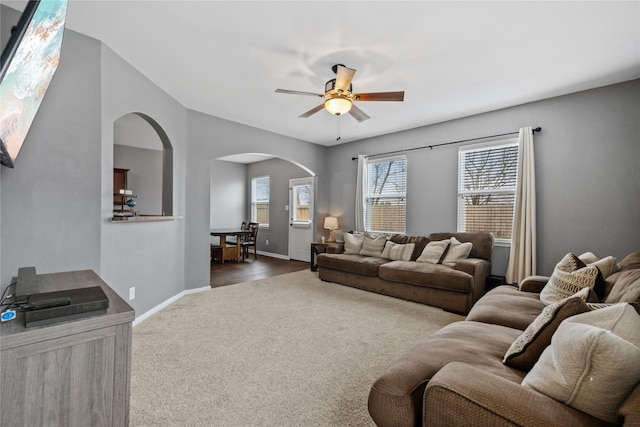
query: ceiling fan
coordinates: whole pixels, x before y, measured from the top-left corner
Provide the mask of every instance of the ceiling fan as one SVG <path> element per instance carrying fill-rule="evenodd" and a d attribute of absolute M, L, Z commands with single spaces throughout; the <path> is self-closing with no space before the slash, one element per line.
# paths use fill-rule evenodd
<path fill-rule="evenodd" d="M 404 91 L 390 92 L 366 93 L 353 93 L 351 82 L 356 71 L 341 64 L 337 64 L 331 67 L 337 78 L 328 81 L 325 85 L 325 94 L 318 94 L 309 92 L 280 89 L 275 90 L 276 93 L 280 93 L 300 95 L 306 95 L 325 98 L 325 102 L 314 108 L 299 116 L 299 118 L 306 118 L 325 108 L 329 112 L 337 116 L 347 113 L 347 112 L 359 122 L 369 119 L 370 117 L 354 104 L 353 101 L 404 101 Z"/>

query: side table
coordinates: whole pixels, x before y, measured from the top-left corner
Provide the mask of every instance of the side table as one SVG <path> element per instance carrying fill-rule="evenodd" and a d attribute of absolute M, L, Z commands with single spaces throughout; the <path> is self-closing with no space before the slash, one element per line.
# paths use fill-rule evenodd
<path fill-rule="evenodd" d="M 310 267 L 311 271 L 317 271 L 318 267 L 316 259 L 316 256 L 327 251 L 328 246 L 337 246 L 341 243 L 333 242 L 329 243 L 329 242 L 322 243 L 318 242 L 311 242 L 310 261 Z"/>

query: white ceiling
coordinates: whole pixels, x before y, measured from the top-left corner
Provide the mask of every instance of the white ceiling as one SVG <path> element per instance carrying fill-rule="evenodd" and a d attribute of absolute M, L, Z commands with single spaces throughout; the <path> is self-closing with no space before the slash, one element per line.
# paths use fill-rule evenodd
<path fill-rule="evenodd" d="M 284 135 L 328 146 L 336 144 L 337 119 L 324 110 L 306 119 L 296 117 L 321 103 L 321 98 L 273 93 L 276 88 L 323 93 L 325 82 L 334 77 L 330 67 L 338 62 L 357 70 L 353 82 L 354 92 L 405 91 L 405 102 L 358 102 L 358 106 L 372 117 L 361 124 L 348 115 L 340 118 L 341 143 L 453 119 L 640 77 L 640 1 L 503 2 L 367 1 L 128 1 L 70 0 L 67 27 L 100 40 L 187 108 Z M 25 2 L 1 0 L 5 4 L 22 8 Z"/>

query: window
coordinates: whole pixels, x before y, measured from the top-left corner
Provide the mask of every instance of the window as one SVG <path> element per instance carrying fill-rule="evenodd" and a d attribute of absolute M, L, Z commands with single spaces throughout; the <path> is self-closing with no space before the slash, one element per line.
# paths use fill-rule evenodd
<path fill-rule="evenodd" d="M 367 178 L 365 182 L 364 196 L 365 212 L 365 230 L 370 231 L 404 233 L 406 229 L 406 208 L 407 162 L 405 156 L 372 160 L 367 161 L 366 170 Z"/>
<path fill-rule="evenodd" d="M 510 243 L 511 237 L 517 175 L 518 151 L 518 143 L 517 138 L 486 144 L 462 147 L 459 149 L 458 208 L 458 231 L 487 231 L 493 233 L 498 243 Z"/>
<path fill-rule="evenodd" d="M 252 184 L 251 221 L 254 222 L 258 222 L 262 226 L 269 226 L 269 176 L 265 177 L 252 178 Z"/>
<path fill-rule="evenodd" d="M 292 208 L 291 217 L 292 221 L 301 222 L 310 222 L 312 217 L 311 204 L 311 196 L 312 188 L 310 184 L 302 184 L 298 185 L 292 185 L 291 189 L 292 193 Z"/>

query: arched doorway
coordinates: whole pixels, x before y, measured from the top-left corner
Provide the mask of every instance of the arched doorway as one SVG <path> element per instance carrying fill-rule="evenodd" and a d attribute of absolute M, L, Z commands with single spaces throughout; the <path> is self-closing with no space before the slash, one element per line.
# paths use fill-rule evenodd
<path fill-rule="evenodd" d="M 315 178 L 315 173 L 308 168 L 287 159 L 262 153 L 245 153 L 231 156 L 226 156 L 211 160 L 210 203 L 210 228 L 238 227 L 244 221 L 254 221 L 256 202 L 261 203 L 261 226 L 258 235 L 258 250 L 271 256 L 286 259 L 290 258 L 289 228 L 291 223 L 290 179 Z M 268 179 L 268 200 L 263 199 L 265 195 L 258 197 L 262 200 L 254 200 L 253 193 L 256 181 L 263 181 Z M 309 239 L 315 238 L 315 221 L 308 224 L 311 231 Z M 268 206 L 267 224 L 264 224 L 264 208 L 265 202 Z M 309 259 L 305 255 L 304 260 Z"/>

